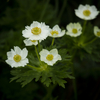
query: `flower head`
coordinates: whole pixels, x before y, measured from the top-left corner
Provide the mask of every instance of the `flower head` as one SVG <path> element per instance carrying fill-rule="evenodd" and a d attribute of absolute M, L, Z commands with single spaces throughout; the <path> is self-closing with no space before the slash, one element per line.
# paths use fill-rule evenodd
<path fill-rule="evenodd" d="M 75 10 L 75 12 L 76 16 L 77 16 L 82 19 L 87 20 L 91 20 L 95 18 L 96 18 L 96 17 L 99 13 L 100 12 L 96 10 L 98 9 L 94 6 L 91 6 L 87 4 L 85 6 L 83 5 L 79 5 L 78 9 Z"/>
<path fill-rule="evenodd" d="M 24 42 L 26 46 L 28 46 L 37 45 L 38 43 L 38 40 L 35 40 L 25 39 Z M 42 41 L 40 40 L 39 40 L 40 43 Z"/>
<path fill-rule="evenodd" d="M 65 34 L 65 30 L 61 31 L 60 27 L 57 25 L 56 25 L 52 28 L 54 29 L 51 29 L 49 36 L 54 37 L 54 38 L 61 37 Z"/>
<path fill-rule="evenodd" d="M 9 58 L 5 61 L 10 65 L 11 65 L 11 67 L 25 66 L 28 62 L 28 59 L 26 58 L 28 53 L 27 49 L 25 47 L 22 51 L 18 46 L 15 46 L 13 51 L 13 49 L 10 50 L 12 51 L 7 52 L 7 57 Z"/>
<path fill-rule="evenodd" d="M 36 21 L 32 21 L 34 22 L 29 26 L 24 27 L 26 28 L 26 29 L 22 31 L 23 37 L 28 38 L 31 40 L 43 40 L 47 38 L 49 34 L 50 31 L 49 26 L 45 25 L 45 23 L 40 22 L 42 23 L 40 23 Z"/>
<path fill-rule="evenodd" d="M 49 65 L 53 66 L 53 64 L 57 62 L 59 60 L 61 60 L 61 56 L 58 54 L 58 50 L 57 49 L 53 49 L 50 51 L 49 51 L 45 49 L 41 50 L 43 51 L 40 51 L 39 55 L 40 53 L 40 60 L 43 61 Z"/>
<path fill-rule="evenodd" d="M 82 31 L 81 33 L 82 29 L 82 28 L 80 24 L 78 23 L 70 23 L 70 24 L 66 26 L 66 27 L 68 31 L 67 30 L 66 34 L 72 36 L 72 37 L 76 37 L 80 35 L 81 35 Z"/>
<path fill-rule="evenodd" d="M 94 32 L 95 36 L 100 37 L 100 29 L 96 26 L 94 26 Z"/>

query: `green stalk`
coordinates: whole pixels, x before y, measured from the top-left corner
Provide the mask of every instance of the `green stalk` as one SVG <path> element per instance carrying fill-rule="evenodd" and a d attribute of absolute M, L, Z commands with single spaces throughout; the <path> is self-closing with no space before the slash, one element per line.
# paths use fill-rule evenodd
<path fill-rule="evenodd" d="M 57 84 L 54 84 L 48 87 L 47 88 L 47 93 L 46 96 L 41 100 L 49 100 L 50 98 L 51 96 L 52 98 L 52 93 Z"/>
<path fill-rule="evenodd" d="M 38 39 L 38 47 L 40 53 L 40 43 Z"/>
<path fill-rule="evenodd" d="M 83 45 L 85 46 L 89 44 L 94 42 L 97 38 L 96 36 L 94 39 L 89 42 Z"/>
<path fill-rule="evenodd" d="M 40 68 L 37 68 L 28 64 L 26 65 L 34 69 L 38 70 Z"/>
<path fill-rule="evenodd" d="M 51 46 L 53 46 L 55 38 L 53 38 L 52 41 Z"/>
<path fill-rule="evenodd" d="M 83 40 L 82 38 L 84 38 L 84 34 L 87 22 L 87 20 L 84 20 L 82 31 L 82 33 L 78 39 L 79 39 L 78 42 L 79 40 L 78 45 L 79 46 L 83 43 L 82 39 Z"/>
<path fill-rule="evenodd" d="M 41 62 L 37 49 L 35 45 L 35 51 L 39 61 L 40 61 L 40 65 L 41 63 Z"/>
<path fill-rule="evenodd" d="M 83 34 L 85 30 L 87 22 L 87 20 L 84 20 L 83 28 L 82 33 Z"/>

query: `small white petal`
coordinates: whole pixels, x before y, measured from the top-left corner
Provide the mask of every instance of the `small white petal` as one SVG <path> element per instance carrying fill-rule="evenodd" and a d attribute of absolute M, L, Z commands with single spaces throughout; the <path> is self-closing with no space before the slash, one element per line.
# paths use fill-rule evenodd
<path fill-rule="evenodd" d="M 26 63 L 29 63 L 28 59 L 26 58 L 21 61 L 21 66 L 24 66 L 28 64 Z"/>
<path fill-rule="evenodd" d="M 8 51 L 10 52 L 7 52 L 8 59 L 11 60 L 12 60 L 14 56 L 16 53 L 14 52 Z"/>
<path fill-rule="evenodd" d="M 26 46 L 32 46 L 33 45 L 31 41 L 29 39 L 25 39 L 24 42 Z"/>
<path fill-rule="evenodd" d="M 28 50 L 25 48 L 21 51 L 21 55 L 22 59 L 25 59 L 28 54 Z"/>
<path fill-rule="evenodd" d="M 54 56 L 58 54 L 58 53 L 57 49 L 52 49 L 50 52 L 50 54 L 54 55 Z"/>
<path fill-rule="evenodd" d="M 41 50 L 39 54 L 43 56 L 45 56 L 49 54 L 50 54 L 48 50 L 44 49 L 42 51 Z"/>
<path fill-rule="evenodd" d="M 17 46 L 14 47 L 15 53 L 20 55 L 21 53 L 21 49 Z"/>
<path fill-rule="evenodd" d="M 15 62 L 12 60 L 6 60 L 6 63 L 10 65 L 12 67 L 14 67 Z"/>

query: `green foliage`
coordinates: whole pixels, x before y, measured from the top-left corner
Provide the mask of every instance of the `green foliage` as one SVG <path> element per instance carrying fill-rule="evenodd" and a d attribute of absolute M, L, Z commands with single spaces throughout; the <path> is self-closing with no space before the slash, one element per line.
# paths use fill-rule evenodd
<path fill-rule="evenodd" d="M 31 58 L 30 61 L 30 65 L 29 65 L 25 67 L 23 67 L 12 69 L 11 74 L 15 77 L 11 78 L 11 81 L 18 79 L 17 80 L 16 82 L 21 82 L 22 86 L 22 87 L 29 83 L 34 79 L 36 80 L 34 81 L 39 81 L 39 80 L 48 87 L 49 85 L 53 83 L 54 84 L 58 83 L 60 87 L 61 85 L 64 89 L 65 87 L 65 85 L 64 84 L 68 82 L 64 79 L 67 78 L 73 79 L 74 78 L 71 74 L 70 68 L 71 64 L 72 63 L 67 61 L 69 60 L 65 60 L 68 62 L 64 62 L 66 61 L 59 63 L 61 62 L 56 63 L 54 66 L 49 66 L 46 64 L 42 62 L 42 65 L 40 65 L 40 64 L 36 58 L 31 54 L 29 57 Z M 64 55 L 64 52 L 63 53 Z"/>
<path fill-rule="evenodd" d="M 0 56 L 2 59 L 6 59 L 6 55 L 4 55 L 8 52 L 6 51 L 11 51 L 9 50 L 15 46 L 17 46 L 21 47 L 19 46 L 24 47 L 23 38 L 21 32 L 21 30 L 16 31 L 10 30 L 9 32 L 5 31 L 1 33 L 0 38 Z"/>
<path fill-rule="evenodd" d="M 26 1 L 21 0 L 17 0 L 13 1 L 13 6 L 11 7 L 12 6 L 7 6 L 4 12 L 2 12 L 3 14 L 3 16 L 0 16 L 0 30 L 1 28 L 0 37 L 0 59 L 1 57 L 4 61 L 6 59 L 6 55 L 5 55 L 7 51 L 8 51 L 15 46 L 23 47 L 25 46 L 23 42 L 22 34 L 22 30 L 24 29 L 26 25 L 31 25 L 29 24 L 33 22 L 34 21 L 40 21 L 45 22 L 45 23 L 50 25 L 51 26 L 56 25 L 54 24 L 59 23 L 59 19 L 57 19 L 57 15 L 58 11 L 57 9 L 57 5 L 54 6 L 49 3 L 49 0 L 45 1 L 47 0 L 39 1 L 41 0 L 24 0 Z M 44 4 L 46 3 L 47 5 Z M 55 17 L 56 19 L 55 21 Z M 52 24 L 51 22 L 52 20 Z"/>
<path fill-rule="evenodd" d="M 99 44 L 100 46 L 99 40 L 94 34 L 93 29 L 93 25 L 89 23 L 88 23 L 84 33 L 80 38 L 81 41 L 79 41 L 80 46 L 80 50 L 79 55 L 80 53 L 80 58 L 82 59 L 86 58 L 84 59 L 90 59 L 95 62 L 95 61 L 98 62 L 100 58 L 100 54 L 99 49 L 100 51 L 100 47 Z"/>
<path fill-rule="evenodd" d="M 46 24 L 50 24 L 50 22 L 52 27 L 54 24 L 59 22 L 60 21 L 56 19 L 57 20 L 53 20 L 56 18 L 57 14 L 56 16 L 57 12 L 57 8 L 56 5 L 54 10 L 53 6 L 49 3 L 48 2 L 46 6 L 45 7 L 45 3 L 49 1 L 50 0 L 45 1 L 35 0 L 25 0 L 23 3 L 23 0 L 16 0 L 14 4 L 15 6 L 14 5 L 13 9 L 8 7 L 5 12 L 4 15 L 6 16 L 2 18 L 1 17 L 0 26 L 2 25 L 2 27 L 5 26 L 3 27 L 18 29 L 24 28 L 25 25 L 28 25 L 34 21 L 39 21 L 46 22 Z M 52 24 L 51 22 L 52 20 Z M 41 9 L 42 8 L 44 9 Z"/>
<path fill-rule="evenodd" d="M 42 66 L 40 63 L 37 59 L 34 48 L 32 47 L 27 47 L 30 53 L 31 52 L 33 53 L 31 54 L 29 53 L 28 57 L 30 61 L 29 65 L 28 65 L 24 67 L 15 68 L 11 69 L 11 74 L 14 76 L 11 78 L 11 82 L 13 83 L 12 81 L 16 80 L 16 82 L 21 82 L 22 86 L 25 90 L 24 89 L 24 93 L 20 92 L 19 91 L 15 86 L 14 90 L 18 92 L 13 95 L 7 90 L 10 90 L 14 87 L 10 86 L 6 85 L 7 86 L 1 85 L 0 89 L 5 88 L 6 92 L 5 94 L 10 94 L 8 98 L 12 98 L 13 99 L 17 95 L 20 97 L 20 93 L 21 95 L 29 94 L 25 91 L 31 92 L 31 96 L 27 95 L 25 99 L 29 99 L 31 100 L 33 99 L 32 94 L 37 96 L 40 99 L 39 95 L 36 95 L 37 91 L 33 93 L 32 93 L 34 89 L 37 90 L 37 87 L 41 88 L 36 84 L 38 80 L 39 81 L 48 87 L 53 84 L 60 84 L 58 85 L 64 88 L 65 88 L 65 83 L 67 83 L 66 78 L 73 79 L 75 78 L 70 74 L 72 74 L 71 69 L 72 63 L 73 63 L 75 71 L 75 75 L 77 79 L 77 77 L 81 77 L 86 78 L 90 76 L 94 77 L 96 80 L 100 75 L 100 69 L 99 65 L 100 59 L 100 45 L 99 38 L 95 39 L 95 34 L 94 36 L 93 28 L 96 24 L 100 25 L 98 20 L 94 20 L 92 24 L 89 21 L 86 25 L 84 32 L 81 36 L 77 37 L 76 38 L 65 35 L 64 37 L 58 38 L 55 39 L 54 46 L 50 46 L 52 41 L 51 37 L 48 37 L 44 42 L 43 40 L 40 46 L 40 51 L 44 48 L 50 50 L 54 48 L 57 48 L 62 58 L 62 60 L 57 62 L 54 66 L 49 66 L 46 64 L 42 62 Z M 72 10 L 78 6 L 75 1 L 69 1 L 66 4 L 66 0 L 62 1 L 57 0 L 53 1 L 49 0 L 42 0 L 44 1 L 38 0 L 24 0 L 26 1 L 20 0 L 15 0 L 12 7 L 8 6 L 7 6 L 5 10 L 3 9 L 6 12 L 2 12 L 3 18 L 1 15 L 0 18 L 0 25 L 1 29 L 0 36 L 0 58 L 2 59 L 6 59 L 6 52 L 10 50 L 14 46 L 18 46 L 22 48 L 26 46 L 24 45 L 23 41 L 22 32 L 26 25 L 31 25 L 29 24 L 33 21 L 45 22 L 47 24 L 51 27 L 58 23 L 62 28 L 66 27 L 63 25 L 66 25 L 74 20 L 74 22 L 78 19 L 78 20 L 82 25 L 84 23 L 79 19 L 78 18 L 75 20 L 74 14 L 74 10 Z M 47 100 L 58 100 L 59 98 L 48 97 L 50 98 Z M 28 86 L 30 82 L 34 82 L 28 87 L 23 87 L 26 85 Z M 89 3 L 90 2 L 94 4 L 94 2 L 90 0 L 87 2 Z M 4 81 L 1 81 L 2 84 L 5 80 L 3 75 L 2 78 L 3 76 Z M 84 0 L 83 3 L 86 4 L 86 0 Z M 18 98 L 20 100 L 21 100 L 25 98 Z M 80 4 L 82 4 L 82 1 L 80 1 Z M 6 2 L 10 1 L 12 0 L 6 0 L 8 1 Z M 72 61 L 72 57 L 74 57 L 73 59 Z M 64 6 L 62 4 L 63 2 Z M 5 70 L 4 73 L 6 73 Z M 100 1 L 98 4 L 99 5 Z M 55 3 L 53 4 L 50 3 Z M 64 14 L 63 12 L 64 9 Z M 39 52 L 39 47 L 38 50 Z"/>

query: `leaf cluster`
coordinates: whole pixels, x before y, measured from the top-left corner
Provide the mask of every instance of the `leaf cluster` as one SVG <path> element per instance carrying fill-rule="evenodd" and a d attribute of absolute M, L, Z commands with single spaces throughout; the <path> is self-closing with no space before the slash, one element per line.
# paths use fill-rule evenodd
<path fill-rule="evenodd" d="M 57 83 L 64 88 L 65 88 L 65 85 L 64 84 L 68 82 L 64 79 L 68 78 L 72 79 L 75 78 L 71 75 L 72 73 L 70 69 L 70 67 L 72 63 L 70 61 L 66 60 L 67 58 L 62 60 L 63 62 L 58 61 L 54 66 L 49 66 L 46 64 L 42 62 L 42 65 L 40 65 L 40 64 L 36 57 L 31 54 L 29 57 L 30 57 L 30 64 L 31 66 L 22 67 L 16 68 L 11 70 L 11 74 L 15 77 L 11 78 L 11 81 L 16 80 L 18 81 L 16 82 L 21 82 L 22 86 L 22 87 L 29 83 L 34 79 L 36 81 L 41 81 L 41 83 L 42 83 L 48 87 L 51 84 L 55 84 Z M 65 55 L 63 51 L 64 51 L 63 49 L 62 53 L 60 50 L 60 54 L 61 54 Z"/>

